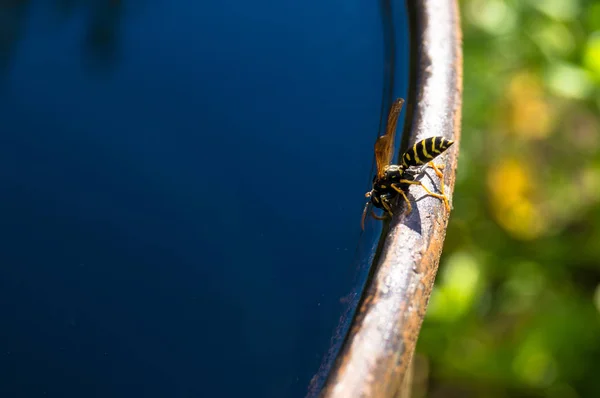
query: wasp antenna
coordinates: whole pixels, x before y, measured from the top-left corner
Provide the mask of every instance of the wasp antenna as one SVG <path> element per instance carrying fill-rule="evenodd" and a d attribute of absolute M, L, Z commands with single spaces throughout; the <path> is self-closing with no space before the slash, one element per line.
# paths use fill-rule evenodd
<path fill-rule="evenodd" d="M 365 205 L 362 215 L 361 222 L 361 228 L 363 232 L 365 228 L 365 221 L 367 213 L 368 213 L 368 209 L 370 202 L 367 202 Z"/>

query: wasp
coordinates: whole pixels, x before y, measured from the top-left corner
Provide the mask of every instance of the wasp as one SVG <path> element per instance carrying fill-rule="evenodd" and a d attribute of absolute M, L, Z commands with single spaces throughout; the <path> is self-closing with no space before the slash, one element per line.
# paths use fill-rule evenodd
<path fill-rule="evenodd" d="M 398 118 L 404 102 L 403 98 L 398 98 L 392 105 L 389 111 L 385 134 L 377 139 L 375 146 L 375 153 L 377 168 L 377 174 L 373 177 L 372 189 L 364 195 L 370 199 L 365 205 L 361 222 L 361 226 L 363 230 L 366 216 L 370 205 L 384 210 L 385 214 L 382 218 L 371 211 L 371 215 L 376 219 L 381 220 L 385 219 L 386 215 L 393 216 L 392 205 L 400 195 L 407 204 L 406 214 L 412 212 L 412 206 L 407 196 L 408 186 L 413 185 L 419 185 L 426 191 L 427 195 L 438 198 L 444 202 L 446 209 L 450 210 L 449 200 L 444 191 L 443 172 L 444 165 L 437 165 L 431 161 L 448 149 L 455 142 L 440 136 L 427 138 L 416 143 L 401 156 L 401 164 L 391 164 L 393 156 L 394 143 Z M 440 179 L 441 185 L 440 194 L 431 191 L 419 181 L 415 180 L 416 174 L 421 171 L 422 166 L 431 167 Z"/>

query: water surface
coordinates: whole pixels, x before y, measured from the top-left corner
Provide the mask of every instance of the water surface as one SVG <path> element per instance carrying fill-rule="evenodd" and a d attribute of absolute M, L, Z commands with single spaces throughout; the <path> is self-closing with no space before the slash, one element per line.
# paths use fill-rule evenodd
<path fill-rule="evenodd" d="M 9 2 L 0 7 L 2 21 L 0 84 L 0 220 L 0 311 L 3 315 L 0 333 L 0 397 L 106 397 L 303 396 L 312 377 L 327 364 L 327 352 L 344 329 L 343 317 L 356 299 L 368 270 L 365 257 L 374 243 L 375 225 L 356 256 L 361 233 L 359 221 L 373 161 L 372 146 L 380 128 L 382 98 L 407 94 L 406 59 L 407 43 L 405 13 L 397 4 L 397 47 L 394 86 L 390 86 L 383 11 L 377 2 L 314 1 L 202 2 L 187 0 L 99 1 Z"/>

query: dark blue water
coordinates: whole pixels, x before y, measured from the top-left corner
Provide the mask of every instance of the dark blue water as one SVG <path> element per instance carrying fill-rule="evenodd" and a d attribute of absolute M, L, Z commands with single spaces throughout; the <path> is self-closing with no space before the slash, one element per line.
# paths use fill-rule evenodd
<path fill-rule="evenodd" d="M 0 315 L 0 397 L 195 397 L 228 396 L 269 397 L 304 396 L 311 378 L 328 364 L 328 352 L 342 331 L 368 271 L 368 252 L 375 243 L 376 224 L 362 238 L 359 223 L 373 160 L 372 146 L 380 128 L 382 97 L 407 96 L 407 24 L 402 2 L 395 2 L 396 48 L 393 87 L 390 78 L 383 24 L 386 13 L 378 2 L 262 1 L 199 2 L 190 0 L 86 1 L 12 1 L 0 3 Z"/>

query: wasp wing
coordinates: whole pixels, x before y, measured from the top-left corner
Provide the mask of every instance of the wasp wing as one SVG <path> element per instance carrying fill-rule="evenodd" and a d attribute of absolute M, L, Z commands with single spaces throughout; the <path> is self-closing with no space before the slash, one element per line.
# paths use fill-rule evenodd
<path fill-rule="evenodd" d="M 383 175 L 384 168 L 391 163 L 393 156 L 394 143 L 398 118 L 402 108 L 404 101 L 402 98 L 398 98 L 392 105 L 389 112 L 388 117 L 385 134 L 379 137 L 375 145 L 375 152 L 377 167 L 377 174 L 379 178 Z"/>

